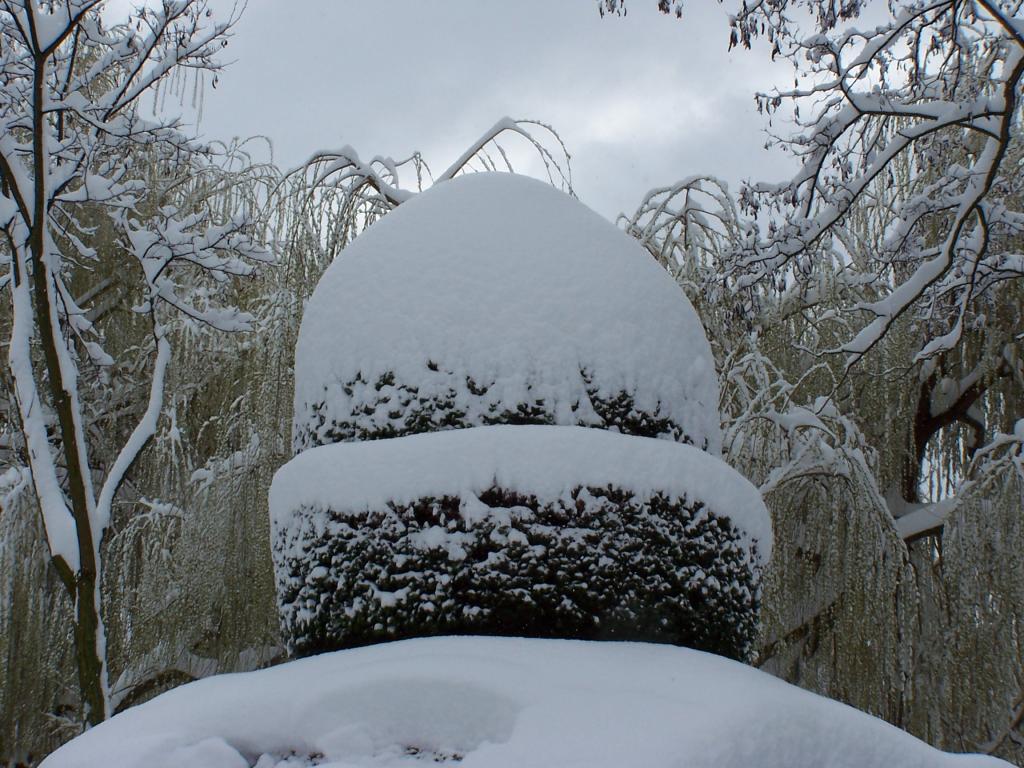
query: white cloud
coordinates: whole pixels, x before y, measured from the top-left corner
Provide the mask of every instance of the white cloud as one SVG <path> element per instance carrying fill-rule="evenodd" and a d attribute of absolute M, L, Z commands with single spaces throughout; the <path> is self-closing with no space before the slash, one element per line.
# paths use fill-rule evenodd
<path fill-rule="evenodd" d="M 752 91 L 785 80 L 785 69 L 770 66 L 763 52 L 726 52 L 728 29 L 723 11 L 716 4 L 696 5 L 682 22 L 657 14 L 654 0 L 635 0 L 626 19 L 599 19 L 594 1 L 518 0 L 514 3 L 482 3 L 476 0 L 362 2 L 251 0 L 224 56 L 236 61 L 222 77 L 218 91 L 208 91 L 201 131 L 211 138 L 265 134 L 273 139 L 279 161 L 292 166 L 320 147 L 352 144 L 366 157 L 381 153 L 401 157 L 418 148 L 439 167 L 444 167 L 497 118 L 506 115 L 541 119 L 557 127 L 573 154 L 580 196 L 607 215 L 633 206 L 646 189 L 698 171 L 717 173 L 733 180 L 751 176 L 777 177 L 787 161 L 764 154 L 760 120 L 753 109 Z M 536 174 L 542 170 L 530 154 L 514 149 L 516 168 Z M 229 13 L 234 0 L 212 0 L 215 12 Z M 111 0 L 111 9 L 128 5 L 128 0 Z"/>

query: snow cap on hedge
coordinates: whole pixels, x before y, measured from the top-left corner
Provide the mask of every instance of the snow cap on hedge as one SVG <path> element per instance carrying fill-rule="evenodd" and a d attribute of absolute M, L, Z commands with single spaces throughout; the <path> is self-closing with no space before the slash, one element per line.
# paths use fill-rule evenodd
<path fill-rule="evenodd" d="M 666 419 L 682 427 L 686 440 L 718 456 L 721 447 L 717 381 L 712 355 L 698 316 L 675 282 L 638 243 L 570 196 L 534 179 L 503 173 L 479 173 L 441 183 L 405 203 L 369 228 L 329 267 L 307 305 L 296 349 L 295 433 L 298 451 L 316 444 L 507 421 L 533 421 L 516 417 L 526 403 L 543 403 L 543 423 L 619 428 L 595 413 L 596 400 L 626 396 L 625 410 Z M 409 429 L 408 414 L 418 403 L 441 401 L 456 418 Z M 356 423 L 356 430 L 331 437 L 330 423 Z"/>
<path fill-rule="evenodd" d="M 764 565 L 771 558 L 772 532 L 770 516 L 757 488 L 724 462 L 690 446 L 594 429 L 550 426 L 509 426 L 501 425 L 418 435 L 397 439 L 321 446 L 298 455 L 276 472 L 270 491 L 272 541 L 279 541 L 283 532 L 303 524 L 310 510 L 345 510 L 353 512 L 387 508 L 389 504 L 404 504 L 426 497 L 459 496 L 469 498 L 494 486 L 547 501 L 567 497 L 575 487 L 613 487 L 627 491 L 641 501 L 658 494 L 700 505 L 716 515 L 728 518 L 747 547 L 751 564 Z M 313 528 L 326 526 L 325 518 Z"/>

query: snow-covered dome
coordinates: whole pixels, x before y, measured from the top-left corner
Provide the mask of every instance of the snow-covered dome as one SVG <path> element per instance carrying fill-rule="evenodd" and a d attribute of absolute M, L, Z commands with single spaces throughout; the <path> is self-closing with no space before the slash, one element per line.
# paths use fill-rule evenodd
<path fill-rule="evenodd" d="M 480 173 L 444 182 L 413 198 L 369 228 L 329 267 L 307 305 L 297 345 L 294 441 L 296 452 L 318 445 L 498 423 L 596 426 L 649 437 L 668 437 L 719 454 L 721 444 L 717 381 L 711 351 L 696 313 L 679 288 L 639 244 L 573 198 L 540 181 L 505 173 Z"/>

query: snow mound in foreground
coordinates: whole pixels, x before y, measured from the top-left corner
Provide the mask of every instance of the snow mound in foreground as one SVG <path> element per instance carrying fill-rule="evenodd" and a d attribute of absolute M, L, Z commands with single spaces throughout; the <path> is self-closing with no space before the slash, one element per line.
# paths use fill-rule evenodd
<path fill-rule="evenodd" d="M 944 754 L 888 724 L 850 708 L 791 686 L 753 668 L 696 651 L 656 645 L 505 638 L 446 637 L 412 640 L 328 654 L 256 672 L 212 677 L 179 688 L 121 714 L 70 742 L 45 760 L 42 768 L 300 768 L 408 768 L 434 766 L 501 768 L 585 766 L 589 768 L 933 768 L 1010 768 L 1008 763 L 986 756 Z"/>
<path fill-rule="evenodd" d="M 293 655 L 306 655 L 407 637 L 466 634 L 666 642 L 744 659 L 756 635 L 762 558 L 771 555 L 770 517 L 757 490 L 721 460 L 684 444 L 579 427 L 505 425 L 454 430 L 391 439 L 320 446 L 301 453 L 278 472 L 271 487 L 272 549 L 284 637 Z"/>
<path fill-rule="evenodd" d="M 506 173 L 479 173 L 441 183 L 406 202 L 362 233 L 327 269 L 306 307 L 296 348 L 294 445 L 296 452 L 332 442 L 386 438 L 443 429 L 503 423 L 581 425 L 688 442 L 717 455 L 721 448 L 717 381 L 713 358 L 698 316 L 675 282 L 636 241 L 571 197 L 539 181 Z"/>

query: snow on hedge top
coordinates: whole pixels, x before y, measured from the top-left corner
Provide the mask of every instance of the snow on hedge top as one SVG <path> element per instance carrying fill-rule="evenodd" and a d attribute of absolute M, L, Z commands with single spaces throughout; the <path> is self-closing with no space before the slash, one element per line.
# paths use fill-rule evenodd
<path fill-rule="evenodd" d="M 696 446 L 720 454 L 718 387 L 712 355 L 699 318 L 677 285 L 640 245 L 578 201 L 542 182 L 508 173 L 478 173 L 443 182 L 402 204 L 363 233 L 326 271 L 306 308 L 296 349 L 296 449 L 346 439 L 420 431 L 505 421 L 494 414 L 513 413 L 525 403 L 543 402 L 543 423 L 612 426 L 595 413 L 596 398 L 628 395 L 635 410 L 672 420 Z M 407 430 L 407 409 L 432 398 L 448 401 L 449 410 L 467 415 L 461 422 Z M 359 422 L 354 436 L 307 435 L 352 420 Z M 399 403 L 402 386 L 415 387 L 413 406 Z"/>
<path fill-rule="evenodd" d="M 733 661 L 688 649 L 659 645 L 506 638 L 444 637 L 412 640 L 325 654 L 256 672 L 217 676 L 182 686 L 94 727 L 50 755 L 40 768 L 297 768 L 314 765 L 324 768 L 566 768 L 752 768 L 1012 768 L 993 756 L 944 754 L 887 723 Z"/>
<path fill-rule="evenodd" d="M 300 453 L 276 473 L 269 493 L 273 540 L 278 541 L 280 531 L 297 523 L 296 511 L 306 509 L 354 512 L 385 509 L 390 501 L 401 505 L 426 497 L 456 496 L 468 499 L 495 486 L 545 500 L 567 498 L 575 488 L 615 486 L 644 501 L 657 493 L 702 504 L 717 515 L 729 518 L 747 544 L 756 539 L 758 556 L 765 563 L 771 556 L 772 538 L 770 516 L 757 489 L 721 460 L 688 445 L 580 427 L 500 425 L 413 435 L 396 439 L 326 445 Z"/>

